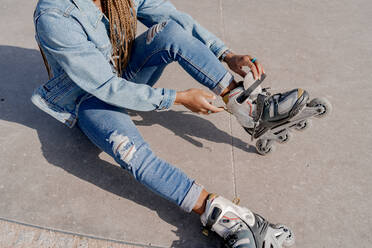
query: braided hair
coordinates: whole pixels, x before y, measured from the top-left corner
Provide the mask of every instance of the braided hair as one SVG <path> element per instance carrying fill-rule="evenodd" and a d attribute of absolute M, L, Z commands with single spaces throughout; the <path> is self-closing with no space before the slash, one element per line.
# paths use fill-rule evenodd
<path fill-rule="evenodd" d="M 108 17 L 110 24 L 110 37 L 111 43 L 113 47 L 113 53 L 112 55 L 115 63 L 114 64 L 118 74 L 120 76 L 127 65 L 128 61 L 129 61 L 132 45 L 136 36 L 137 20 L 134 4 L 131 0 L 101 0 L 101 4 L 103 13 Z"/>

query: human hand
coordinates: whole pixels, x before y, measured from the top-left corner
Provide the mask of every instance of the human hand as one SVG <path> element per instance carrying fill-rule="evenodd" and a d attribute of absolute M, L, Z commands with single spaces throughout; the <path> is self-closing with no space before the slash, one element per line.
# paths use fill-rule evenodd
<path fill-rule="evenodd" d="M 175 104 L 181 104 L 193 112 L 195 112 L 201 114 L 207 114 L 220 112 L 224 110 L 223 108 L 219 108 L 213 105 L 212 105 L 210 101 L 215 99 L 216 98 L 214 94 L 203 90 L 199 89 L 192 88 L 185 91 L 181 91 L 177 92 L 176 97 Z"/>
<path fill-rule="evenodd" d="M 245 77 L 247 73 L 243 70 L 243 66 L 248 66 L 252 72 L 255 80 L 260 79 L 261 75 L 265 73 L 263 66 L 256 60 L 252 64 L 253 57 L 249 55 L 237 55 L 231 52 L 227 54 L 224 60 L 227 64 L 231 70 L 237 73 L 244 78 Z"/>

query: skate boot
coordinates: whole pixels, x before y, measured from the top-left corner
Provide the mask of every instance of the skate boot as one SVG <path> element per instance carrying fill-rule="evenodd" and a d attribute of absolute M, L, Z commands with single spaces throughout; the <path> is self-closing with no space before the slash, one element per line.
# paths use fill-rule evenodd
<path fill-rule="evenodd" d="M 201 222 L 206 228 L 215 232 L 224 239 L 225 246 L 228 248 L 279 248 L 292 246 L 294 243 L 294 236 L 290 229 L 283 225 L 275 225 L 269 222 L 259 215 L 252 212 L 246 208 L 238 206 L 232 202 L 220 196 L 212 194 L 208 198 L 205 211 L 201 217 Z"/>
<path fill-rule="evenodd" d="M 319 117 L 323 117 L 331 111 L 332 107 L 326 99 L 316 98 L 309 103 L 309 94 L 304 90 L 300 88 L 285 92 L 271 95 L 267 89 L 263 89 L 259 86 L 266 77 L 263 73 L 260 80 L 255 81 L 246 91 L 243 83 L 228 94 L 224 98 L 228 111 L 234 115 L 246 131 L 251 135 L 252 139 L 258 139 L 256 145 L 257 151 L 263 155 L 273 151 L 274 147 L 273 145 L 274 141 L 281 143 L 287 142 L 291 137 L 290 129 L 303 130 L 311 125 L 309 118 L 313 116 Z"/>

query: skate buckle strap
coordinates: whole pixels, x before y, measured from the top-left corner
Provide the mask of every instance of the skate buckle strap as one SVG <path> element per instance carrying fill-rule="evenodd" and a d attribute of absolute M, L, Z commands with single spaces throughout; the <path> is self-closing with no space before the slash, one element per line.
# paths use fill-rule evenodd
<path fill-rule="evenodd" d="M 215 207 L 212 212 L 210 216 L 209 216 L 206 224 L 202 231 L 203 235 L 207 236 L 209 235 L 209 231 L 216 222 L 218 218 L 222 212 L 221 208 Z"/>
<path fill-rule="evenodd" d="M 222 211 L 220 208 L 216 207 L 215 206 L 211 213 L 208 217 L 207 220 L 207 224 L 206 222 L 204 229 L 203 227 L 202 233 L 206 236 L 210 235 L 209 234 L 209 231 L 216 222 L 219 216 L 221 215 Z M 211 202 L 219 195 L 212 193 L 210 193 L 208 196 L 207 201 Z"/>
<path fill-rule="evenodd" d="M 250 95 L 263 81 L 266 77 L 266 74 L 262 74 L 261 77 L 261 79 L 256 80 L 251 86 L 237 97 L 237 102 L 240 103 L 244 102 Z"/>
<path fill-rule="evenodd" d="M 253 119 L 254 122 L 257 123 L 258 123 L 263 113 L 264 105 L 265 107 L 265 102 L 267 98 L 267 96 L 262 94 L 258 94 L 256 101 L 256 114 Z"/>
<path fill-rule="evenodd" d="M 251 142 L 252 140 L 253 142 L 254 138 L 256 132 L 257 122 L 254 122 L 254 125 L 251 136 Z"/>
<path fill-rule="evenodd" d="M 267 96 L 262 94 L 258 94 L 256 101 L 256 113 L 253 119 L 254 123 L 253 131 L 252 132 L 251 136 L 251 140 L 252 142 L 255 136 L 256 131 L 257 133 L 257 127 L 262 116 L 264 107 L 265 106 L 265 102 L 267 98 Z"/>

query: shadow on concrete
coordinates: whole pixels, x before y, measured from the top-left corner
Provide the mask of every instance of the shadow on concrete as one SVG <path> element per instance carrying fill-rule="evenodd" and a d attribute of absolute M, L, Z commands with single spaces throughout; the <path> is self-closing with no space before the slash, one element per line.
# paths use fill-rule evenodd
<path fill-rule="evenodd" d="M 190 111 L 172 111 L 174 110 L 162 111 L 140 112 L 129 110 L 128 114 L 133 117 L 139 116 L 142 120 L 132 120 L 138 126 L 151 126 L 155 124 L 158 124 L 171 131 L 178 136 L 198 147 L 204 147 L 204 144 L 193 138 L 196 137 L 218 143 L 225 143 L 229 145 L 233 144 L 233 146 L 246 152 L 256 153 L 255 147 L 250 145 L 238 138 L 232 136 L 228 133 L 219 129 L 211 122 L 194 114 Z M 247 133 L 247 138 L 249 137 Z"/>
<path fill-rule="evenodd" d="M 99 158 L 100 150 L 92 144 L 78 128 L 69 129 L 33 106 L 30 99 L 33 89 L 48 79 L 40 54 L 38 50 L 9 46 L 0 46 L 0 118 L 5 121 L 23 125 L 36 131 L 41 143 L 43 155 L 49 163 L 59 167 L 77 177 L 93 184 L 107 191 L 135 202 L 157 212 L 160 218 L 177 228 L 176 233 L 179 239 L 173 242 L 172 247 L 220 247 L 220 241 L 213 235 L 207 238 L 200 233 L 201 227 L 199 217 L 193 214 L 185 214 L 178 207 L 156 195 L 134 180 L 132 176 L 116 166 Z M 157 123 L 171 130 L 177 135 L 198 146 L 203 145 L 191 138 L 195 136 L 217 142 L 231 143 L 231 135 L 219 130 L 214 132 L 213 138 L 207 134 L 209 129 L 218 129 L 209 121 L 199 117 L 181 112 L 169 111 L 167 112 L 157 112 L 139 113 L 144 120 L 137 121 L 137 125 L 150 125 Z M 198 131 L 183 128 L 182 123 L 187 122 L 197 127 Z M 236 146 L 243 149 L 248 145 L 236 138 Z"/>

